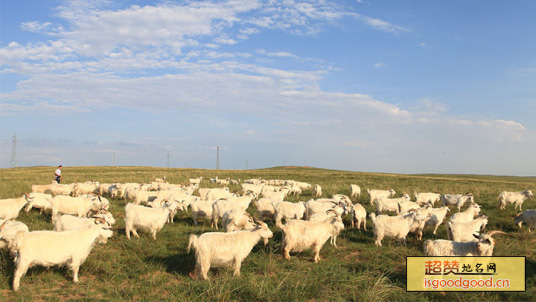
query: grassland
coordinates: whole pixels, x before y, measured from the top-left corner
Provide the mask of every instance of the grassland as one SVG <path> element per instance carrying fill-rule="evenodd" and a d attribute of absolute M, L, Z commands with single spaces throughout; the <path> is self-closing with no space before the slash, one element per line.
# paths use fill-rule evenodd
<path fill-rule="evenodd" d="M 203 300 L 232 301 L 337 301 L 341 300 L 368 301 L 394 300 L 401 301 L 536 301 L 536 263 L 534 235 L 514 227 L 513 220 L 516 212 L 511 205 L 504 211 L 497 210 L 497 194 L 503 190 L 518 191 L 526 187 L 536 189 L 536 178 L 465 175 L 405 175 L 352 172 L 293 167 L 281 167 L 259 170 L 208 170 L 135 167 L 63 167 L 64 182 L 95 180 L 102 182 L 132 182 L 149 181 L 165 175 L 170 183 L 184 183 L 189 178 L 202 176 L 206 179 L 213 176 L 237 178 L 292 179 L 322 185 L 324 196 L 330 196 L 335 193 L 349 194 L 350 183 L 355 183 L 364 188 L 394 188 L 397 194 L 430 191 L 446 193 L 459 193 L 472 192 L 490 220 L 487 230 L 499 229 L 511 234 L 507 236 L 496 235 L 497 243 L 494 255 L 527 256 L 527 291 L 523 293 L 406 293 L 405 256 L 422 255 L 422 244 L 409 235 L 407 246 L 400 246 L 393 240 L 385 239 L 383 248 L 374 246 L 372 231 L 344 230 L 338 238 L 338 249 L 325 244 L 321 252 L 322 261 L 317 264 L 311 262 L 312 252 L 293 254 L 290 262 L 282 260 L 280 253 L 281 232 L 271 224 L 275 236 L 267 246 L 257 245 L 242 265 L 242 277 L 232 278 L 232 269 L 224 268 L 210 271 L 211 281 L 205 282 L 190 279 L 187 274 L 194 269 L 194 255 L 185 253 L 189 234 L 211 231 L 209 222 L 194 228 L 188 213 L 178 214 L 174 224 L 167 224 L 157 235 L 157 240 L 153 241 L 148 234 L 142 233 L 140 239 L 127 240 L 124 233 L 124 200 L 111 200 L 111 210 L 118 222 L 114 227 L 115 234 L 106 245 L 97 245 L 79 271 L 80 284 L 73 284 L 68 268 L 32 268 L 21 280 L 21 290 L 16 293 L 11 292 L 14 265 L 5 250 L 0 253 L 0 300 L 11 301 L 48 300 L 89 300 L 198 301 Z M 30 190 L 31 184 L 49 184 L 55 168 L 48 167 L 0 169 L 0 198 L 19 197 Z M 52 229 L 49 214 L 22 211 L 18 219 L 28 225 L 31 230 Z M 359 200 L 371 211 L 366 190 Z M 524 209 L 535 208 L 533 198 L 523 205 Z M 310 200 L 312 191 L 305 191 L 300 200 Z M 438 234 L 438 238 L 446 238 L 445 229 L 442 225 Z M 434 238 L 430 232 L 425 232 L 424 240 Z M 203 180 L 201 187 L 209 187 L 208 181 Z"/>

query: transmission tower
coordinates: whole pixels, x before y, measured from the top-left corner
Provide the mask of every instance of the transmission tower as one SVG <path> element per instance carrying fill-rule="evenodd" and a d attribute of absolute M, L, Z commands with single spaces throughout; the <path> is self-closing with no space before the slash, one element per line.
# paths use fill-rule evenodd
<path fill-rule="evenodd" d="M 220 150 L 220 146 L 217 146 L 217 151 L 216 166 L 216 170 L 219 170 L 220 168 L 220 157 L 219 159 L 220 155 L 219 154 Z"/>
<path fill-rule="evenodd" d="M 17 166 L 16 155 L 16 142 L 17 144 L 16 136 L 16 132 L 13 136 L 12 144 L 13 142 L 12 149 L 11 164 L 11 168 L 15 168 Z"/>

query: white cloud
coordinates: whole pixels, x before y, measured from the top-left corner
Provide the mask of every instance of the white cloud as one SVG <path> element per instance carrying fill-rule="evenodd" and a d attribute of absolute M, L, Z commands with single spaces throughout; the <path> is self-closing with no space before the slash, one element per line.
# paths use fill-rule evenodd
<path fill-rule="evenodd" d="M 375 68 L 379 68 L 387 66 L 383 63 L 376 63 L 372 66 Z"/>
<path fill-rule="evenodd" d="M 380 19 L 368 17 L 362 17 L 365 22 L 365 23 L 377 29 L 387 32 L 396 33 L 409 32 L 410 30 L 401 26 L 395 25 L 386 21 Z"/>

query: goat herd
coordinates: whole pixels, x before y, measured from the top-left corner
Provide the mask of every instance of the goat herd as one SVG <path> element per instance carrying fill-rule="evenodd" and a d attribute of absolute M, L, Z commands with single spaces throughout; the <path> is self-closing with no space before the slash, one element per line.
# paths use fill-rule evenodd
<path fill-rule="evenodd" d="M 252 179 L 243 181 L 228 179 L 209 179 L 221 187 L 199 188 L 202 177 L 189 180 L 189 185 L 168 184 L 164 178 L 156 178 L 152 183 L 124 183 L 102 184 L 92 182 L 68 184 L 32 185 L 32 192 L 18 198 L 0 200 L 0 248 L 7 248 L 14 259 L 15 267 L 13 290 L 19 290 L 20 279 L 32 265 L 47 266 L 68 264 L 73 271 L 73 282 L 78 282 L 78 270 L 89 254 L 95 242 L 105 243 L 113 235 L 112 226 L 115 220 L 109 210 L 110 203 L 107 198 L 123 198 L 128 202 L 125 207 L 125 230 L 127 238 L 132 234 L 138 238 L 138 229 L 150 232 L 155 241 L 157 232 L 180 211 L 190 210 L 194 224 L 198 226 L 198 219 L 211 219 L 211 227 L 222 226 L 225 232 L 211 232 L 198 235 L 190 234 L 187 250 L 195 249 L 196 267 L 192 277 L 207 280 L 210 266 L 234 265 L 234 276 L 240 275 L 241 264 L 261 238 L 265 245 L 274 234 L 263 220 L 275 220 L 275 226 L 282 230 L 282 256 L 290 260 L 290 253 L 313 249 L 314 261 L 318 263 L 320 250 L 328 239 L 335 247 L 337 235 L 344 229 L 343 215 L 351 215 L 351 226 L 366 229 L 366 209 L 359 203 L 353 204 L 351 198 L 357 199 L 361 194 L 360 186 L 351 185 L 351 196 L 336 194 L 329 198 L 322 198 L 321 186 L 295 181 Z M 480 208 L 471 193 L 459 194 L 415 193 L 415 202 L 406 194 L 399 198 L 394 198 L 395 190 L 367 190 L 376 212 L 369 215 L 372 222 L 376 245 L 381 246 L 384 237 L 395 237 L 404 244 L 408 233 L 413 232 L 421 240 L 424 228 L 429 226 L 434 234 L 445 219 L 451 205 L 459 211 L 452 215 L 446 225 L 449 240 L 429 240 L 424 243 L 424 253 L 429 256 L 492 256 L 495 240 L 491 237 L 501 231 L 481 232 L 488 222 L 488 217 L 480 214 Z M 15 220 L 23 208 L 28 212 L 33 208 L 52 212 L 53 231 L 30 231 L 25 224 Z M 498 198 L 500 209 L 511 203 L 521 210 L 522 202 L 533 196 L 532 191 L 526 190 L 521 192 L 501 192 Z M 536 210 L 528 210 L 517 215 L 515 222 L 520 228 L 524 221 L 530 229 L 536 227 Z M 284 201 L 289 194 L 298 195 L 309 189 L 317 199 L 295 202 Z M 229 186 L 241 184 L 243 195 L 231 193 Z M 254 218 L 246 211 L 252 202 L 255 207 L 258 218 Z M 442 207 L 433 207 L 437 203 L 441 203 Z M 468 208 L 461 211 L 466 203 Z"/>

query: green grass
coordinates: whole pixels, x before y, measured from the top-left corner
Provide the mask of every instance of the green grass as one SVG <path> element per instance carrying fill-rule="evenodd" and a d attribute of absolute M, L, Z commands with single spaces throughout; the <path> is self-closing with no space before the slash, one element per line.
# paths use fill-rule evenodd
<path fill-rule="evenodd" d="M 422 243 L 415 240 L 413 235 L 408 236 L 407 246 L 398 246 L 394 240 L 384 239 L 382 248 L 374 246 L 372 231 L 344 230 L 337 239 L 338 249 L 326 244 L 321 251 L 321 263 L 312 263 L 312 252 L 292 253 L 290 262 L 283 260 L 280 254 L 281 232 L 270 223 L 275 236 L 267 246 L 257 245 L 243 263 L 241 271 L 243 277 L 233 278 L 231 268 L 213 269 L 210 273 L 210 281 L 204 282 L 190 279 L 187 274 L 194 269 L 194 255 L 185 253 L 189 234 L 212 231 L 209 221 L 194 228 L 188 213 L 178 214 L 174 224 L 166 224 L 154 242 L 147 233 L 140 233 L 141 239 L 127 240 L 124 233 L 124 200 L 111 200 L 111 210 L 117 220 L 113 236 L 106 245 L 97 245 L 81 268 L 79 273 L 80 283 L 74 285 L 68 268 L 32 268 L 21 280 L 21 290 L 16 293 L 11 292 L 14 265 L 5 250 L 0 253 L 0 299 L 14 301 L 70 299 L 68 300 L 165 300 L 192 301 L 209 300 L 226 301 L 243 300 L 266 301 L 306 301 L 313 300 L 348 301 L 380 301 L 384 300 L 411 301 L 456 301 L 521 301 L 536 300 L 536 263 L 534 235 L 514 227 L 513 218 L 517 213 L 510 204 L 505 212 L 497 209 L 497 196 L 502 190 L 519 191 L 526 187 L 536 189 L 536 178 L 466 175 L 405 175 L 353 172 L 294 167 L 281 167 L 259 170 L 209 170 L 132 167 L 64 167 L 64 182 L 95 180 L 102 182 L 131 182 L 150 181 L 157 177 L 165 176 L 170 183 L 186 183 L 189 178 L 203 176 L 202 187 L 209 187 L 208 178 L 215 176 L 237 178 L 291 179 L 322 185 L 324 198 L 336 193 L 349 194 L 351 183 L 359 184 L 364 192 L 359 200 L 371 212 L 366 189 L 394 189 L 398 194 L 428 191 L 446 193 L 459 193 L 472 192 L 490 220 L 487 230 L 498 229 L 508 232 L 509 236 L 498 235 L 494 255 L 527 256 L 527 293 L 406 293 L 405 256 L 422 255 Z M 0 198 L 19 197 L 30 190 L 32 184 L 49 184 L 52 179 L 54 167 L 0 169 Z M 30 230 L 52 229 L 49 214 L 22 211 L 18 219 L 29 226 Z M 300 198 L 290 197 L 291 201 L 311 199 L 313 191 L 305 190 Z M 532 198 L 523 205 L 523 209 L 536 208 Z M 445 229 L 442 225 L 438 232 L 438 238 L 446 238 Z M 432 234 L 426 231 L 423 240 L 434 238 Z M 240 186 L 232 186 L 230 190 L 239 191 Z M 372 227 L 369 219 L 366 226 Z"/>

